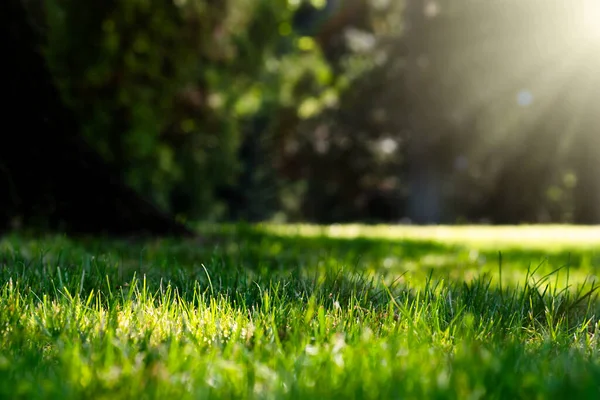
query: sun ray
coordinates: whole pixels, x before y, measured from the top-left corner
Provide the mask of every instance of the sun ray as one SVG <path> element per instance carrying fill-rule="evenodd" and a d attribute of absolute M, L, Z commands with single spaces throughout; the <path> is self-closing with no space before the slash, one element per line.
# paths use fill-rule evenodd
<path fill-rule="evenodd" d="M 448 68 L 449 72 L 462 77 L 457 84 L 457 91 L 463 94 L 462 99 L 455 100 L 454 108 L 457 115 L 463 115 L 462 121 L 475 118 L 484 119 L 486 136 L 495 135 L 500 138 L 527 132 L 537 125 L 546 123 L 545 119 L 554 119 L 571 134 L 578 124 L 570 120 L 585 116 L 590 119 L 589 113 L 575 112 L 564 112 L 558 116 L 552 111 L 558 108 L 588 107 L 595 92 L 584 85 L 598 86 L 598 79 L 590 79 L 595 75 L 588 72 L 600 62 L 600 0 L 575 0 L 571 2 L 557 3 L 560 7 L 551 7 L 550 3 L 533 0 L 527 3 L 540 9 L 532 14 L 541 16 L 530 24 L 505 19 L 487 32 L 493 32 L 481 37 L 475 38 L 452 50 L 456 54 Z M 485 157 L 498 149 L 490 148 L 490 140 L 481 140 L 472 151 L 472 157 Z M 527 106 L 518 105 L 517 96 L 522 90 L 530 96 Z M 578 101 L 572 101 L 569 97 L 578 96 Z M 498 61 L 494 64 L 490 61 L 491 57 Z M 503 31 L 500 35 L 496 29 Z"/>

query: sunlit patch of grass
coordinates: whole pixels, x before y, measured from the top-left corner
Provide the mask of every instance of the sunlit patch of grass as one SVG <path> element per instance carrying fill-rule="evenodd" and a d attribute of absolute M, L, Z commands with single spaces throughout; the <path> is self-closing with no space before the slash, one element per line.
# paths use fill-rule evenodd
<path fill-rule="evenodd" d="M 594 247 L 536 248 L 506 246 L 491 250 L 468 242 L 416 238 L 409 228 L 401 228 L 406 236 L 382 237 L 375 231 L 350 238 L 328 235 L 303 232 L 277 234 L 262 227 L 233 226 L 208 229 L 204 242 L 161 239 L 138 242 L 114 240 L 9 237 L 0 242 L 0 397 L 5 398 L 267 398 L 542 398 L 597 398 L 600 390 L 599 333 L 600 304 L 596 298 Z"/>
<path fill-rule="evenodd" d="M 284 235 L 319 236 L 323 235 L 335 238 L 349 238 L 366 237 L 374 239 L 396 239 L 445 241 L 444 243 L 477 245 L 481 247 L 498 249 L 498 246 L 505 246 L 542 249 L 549 251 L 567 248 L 582 248 L 594 246 L 600 246 L 600 226 L 535 225 L 497 226 L 474 225 L 450 226 L 370 225 L 343 224 L 337 225 L 325 226 L 301 224 L 293 225 L 283 225 L 265 224 L 261 227 L 269 232 Z"/>

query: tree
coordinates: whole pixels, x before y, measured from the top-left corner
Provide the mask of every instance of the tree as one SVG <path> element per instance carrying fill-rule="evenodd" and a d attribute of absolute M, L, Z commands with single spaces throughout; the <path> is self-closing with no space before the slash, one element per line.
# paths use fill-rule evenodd
<path fill-rule="evenodd" d="M 155 207 L 122 182 L 119 172 L 110 168 L 82 138 L 80 125 L 72 112 L 62 100 L 39 48 L 39 42 L 29 21 L 21 0 L 7 0 L 0 15 L 0 51 L 4 58 L 3 94 L 5 102 L 2 111 L 3 132 L 0 140 L 0 229 L 6 229 L 14 217 L 22 217 L 25 224 L 40 224 L 49 229 L 64 229 L 72 233 L 95 233 L 122 234 L 145 233 L 163 235 L 192 235 L 191 231 Z"/>

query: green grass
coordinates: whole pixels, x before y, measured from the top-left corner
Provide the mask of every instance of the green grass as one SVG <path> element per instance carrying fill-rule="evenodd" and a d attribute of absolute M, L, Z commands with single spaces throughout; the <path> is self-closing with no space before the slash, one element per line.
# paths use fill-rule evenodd
<path fill-rule="evenodd" d="M 348 399 L 357 398 L 510 398 L 600 398 L 599 322 L 600 306 L 595 293 L 599 262 L 600 236 L 594 228 L 431 228 L 268 226 L 204 226 L 206 241 L 151 240 L 142 242 L 120 240 L 8 237 L 0 241 L 0 398 L 106 399 L 136 398 L 266 398 Z"/>

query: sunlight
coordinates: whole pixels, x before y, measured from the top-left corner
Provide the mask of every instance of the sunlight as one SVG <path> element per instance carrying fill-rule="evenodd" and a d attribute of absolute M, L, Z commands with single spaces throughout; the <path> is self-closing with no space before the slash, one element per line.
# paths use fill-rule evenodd
<path fill-rule="evenodd" d="M 596 0 L 585 0 L 582 7 L 582 16 L 581 25 L 585 35 L 588 37 L 589 41 L 592 41 L 596 43 L 600 42 L 600 1 Z"/>
<path fill-rule="evenodd" d="M 492 161 L 499 159 L 499 154 L 516 154 L 515 150 L 524 146 L 539 149 L 545 146 L 557 154 L 579 138 L 593 136 L 598 117 L 592 109 L 600 93 L 600 77 L 596 72 L 600 63 L 600 0 L 508 0 L 504 2 L 479 2 L 481 8 L 473 8 L 473 16 L 479 13 L 484 29 L 478 30 L 477 40 L 464 40 L 453 43 L 452 55 L 443 60 L 446 73 L 457 84 L 452 90 L 461 95 L 448 95 L 452 102 L 446 105 L 460 125 L 467 121 L 476 121 L 480 134 L 487 139 L 475 143 L 465 154 L 472 165 L 484 165 L 484 174 L 490 177 L 503 169 Z"/>
<path fill-rule="evenodd" d="M 577 45 L 600 45 L 600 1 L 596 0 L 578 0 L 580 1 L 566 2 L 562 7 L 562 18 L 565 24 L 562 34 L 577 41 Z"/>

